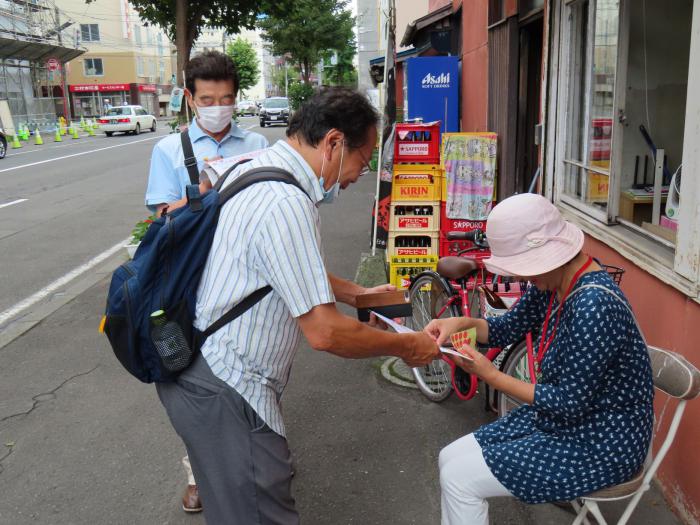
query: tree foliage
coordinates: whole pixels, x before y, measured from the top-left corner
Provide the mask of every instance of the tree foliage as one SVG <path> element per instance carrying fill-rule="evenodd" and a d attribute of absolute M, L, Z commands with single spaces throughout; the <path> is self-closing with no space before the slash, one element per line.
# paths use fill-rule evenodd
<path fill-rule="evenodd" d="M 191 3 L 187 0 L 129 0 L 131 4 L 143 20 L 149 24 L 160 27 L 176 45 L 178 54 L 177 67 L 177 77 L 179 85 L 183 85 L 182 72 L 189 59 L 192 47 L 204 27 L 224 29 L 227 33 L 236 34 L 243 28 L 252 29 L 260 15 L 283 16 L 294 2 L 290 0 L 200 0 Z M 88 4 L 96 0 L 85 0 Z"/>
<path fill-rule="evenodd" d="M 243 98 L 243 92 L 254 86 L 258 81 L 260 77 L 260 69 L 257 54 L 252 44 L 244 39 L 239 37 L 234 41 L 229 43 L 227 47 L 227 53 L 233 60 L 237 67 L 239 75 L 239 89 L 241 93 L 241 98 Z"/>
<path fill-rule="evenodd" d="M 357 71 L 353 63 L 355 52 L 354 41 L 347 45 L 345 49 L 337 53 L 337 62 L 333 64 L 330 57 L 324 61 L 323 80 L 325 84 L 345 86 L 353 88 L 357 86 Z"/>
<path fill-rule="evenodd" d="M 294 63 L 298 65 L 305 83 L 309 83 L 312 70 L 328 52 L 345 50 L 349 44 L 354 50 L 354 18 L 348 8 L 349 0 L 298 0 L 284 12 L 273 13 L 260 19 L 259 25 L 264 32 L 263 37 L 270 45 L 272 53 L 276 55 L 288 55 Z"/>
<path fill-rule="evenodd" d="M 298 110 L 302 103 L 311 96 L 313 95 L 314 89 L 311 84 L 299 82 L 294 82 L 289 84 L 288 89 L 288 97 L 290 106 L 292 110 Z"/>

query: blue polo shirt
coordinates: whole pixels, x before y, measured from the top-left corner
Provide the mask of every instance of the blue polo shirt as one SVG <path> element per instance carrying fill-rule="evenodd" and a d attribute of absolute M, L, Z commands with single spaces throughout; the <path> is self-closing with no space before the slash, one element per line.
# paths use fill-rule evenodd
<path fill-rule="evenodd" d="M 184 155 L 182 149 L 180 134 L 170 134 L 155 145 L 152 155 L 145 199 L 146 204 L 153 212 L 156 205 L 178 200 L 185 196 L 185 188 L 190 182 L 189 176 L 184 163 Z M 230 129 L 220 142 L 205 133 L 197 124 L 194 118 L 189 127 L 189 134 L 193 147 L 193 151 L 198 163 L 198 171 L 202 171 L 206 159 L 217 157 L 230 157 L 269 147 L 269 141 L 260 134 L 241 129 L 233 121 Z"/>

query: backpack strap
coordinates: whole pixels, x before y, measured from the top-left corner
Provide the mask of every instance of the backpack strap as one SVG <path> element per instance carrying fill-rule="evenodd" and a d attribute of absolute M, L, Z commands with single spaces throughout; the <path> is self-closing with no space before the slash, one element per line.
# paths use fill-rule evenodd
<path fill-rule="evenodd" d="M 184 164 L 187 169 L 189 176 L 191 185 L 199 185 L 199 175 L 197 167 L 197 160 L 194 154 L 192 144 L 189 135 L 189 130 L 186 130 L 180 133 L 181 142 L 184 158 Z"/>
<path fill-rule="evenodd" d="M 281 168 L 268 166 L 255 168 L 247 171 L 226 187 L 220 191 L 219 198 L 219 206 L 225 204 L 229 199 L 250 186 L 259 182 L 283 182 L 295 186 L 299 189 L 310 199 L 309 195 L 305 191 L 295 177 L 287 171 Z"/>
<path fill-rule="evenodd" d="M 310 199 L 308 195 L 291 173 L 283 169 L 275 167 L 259 167 L 246 172 L 219 193 L 219 206 L 221 206 L 237 194 L 252 185 L 261 182 L 283 182 L 297 187 Z M 195 345 L 198 351 L 209 336 L 227 324 L 239 317 L 259 302 L 272 291 L 272 287 L 267 285 L 250 294 L 225 313 L 202 332 L 195 332 Z M 224 177 L 228 175 L 235 166 L 225 172 Z"/>

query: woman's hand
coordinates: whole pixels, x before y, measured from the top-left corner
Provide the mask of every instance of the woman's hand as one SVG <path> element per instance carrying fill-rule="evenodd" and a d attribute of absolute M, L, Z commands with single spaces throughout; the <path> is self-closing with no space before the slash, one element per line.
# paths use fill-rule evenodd
<path fill-rule="evenodd" d="M 447 341 L 451 335 L 465 328 L 465 318 L 455 317 L 456 318 L 435 319 L 430 322 L 423 330 L 436 341 L 438 345 L 443 345 L 445 341 Z"/>
<path fill-rule="evenodd" d="M 490 384 L 499 372 L 492 362 L 479 352 L 469 345 L 464 345 L 459 350 L 470 359 L 450 355 L 449 357 L 454 360 L 455 364 L 461 368 L 466 372 L 477 376 L 481 379 Z"/>

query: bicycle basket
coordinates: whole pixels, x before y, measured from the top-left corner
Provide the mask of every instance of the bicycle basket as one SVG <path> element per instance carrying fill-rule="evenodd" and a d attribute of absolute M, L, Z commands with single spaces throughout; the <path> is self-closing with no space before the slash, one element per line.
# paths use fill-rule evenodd
<path fill-rule="evenodd" d="M 621 282 L 623 274 L 625 273 L 625 270 L 619 267 L 610 265 L 601 264 L 599 263 L 600 267 L 607 272 L 611 279 L 619 286 Z"/>

